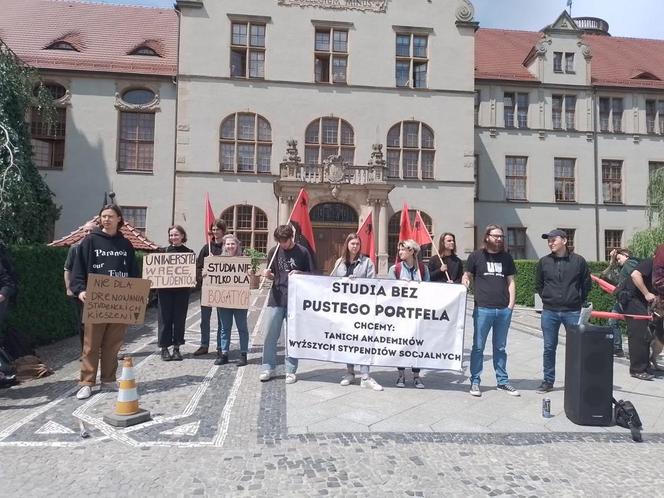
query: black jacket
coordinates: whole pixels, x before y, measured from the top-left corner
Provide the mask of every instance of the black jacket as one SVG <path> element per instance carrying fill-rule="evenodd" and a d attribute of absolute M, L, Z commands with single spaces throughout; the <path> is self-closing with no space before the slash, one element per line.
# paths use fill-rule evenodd
<path fill-rule="evenodd" d="M 441 257 L 443 261 L 447 266 L 447 272 L 451 280 L 455 283 L 460 283 L 463 275 L 463 261 L 455 255 Z M 430 276 L 430 281 L 436 281 L 447 282 L 447 277 L 443 271 L 441 271 L 441 260 L 439 256 L 435 255 L 429 259 L 428 267 Z"/>
<path fill-rule="evenodd" d="M 219 256 L 223 253 L 223 244 L 216 244 L 213 240 L 209 245 L 205 244 L 200 251 L 197 257 L 196 264 L 196 274 L 197 286 L 199 289 L 202 284 L 202 273 L 204 265 L 204 258 L 210 255 Z"/>
<path fill-rule="evenodd" d="M 541 258 L 537 264 L 536 273 L 536 292 L 541 296 L 544 309 L 556 311 L 578 311 L 586 301 L 591 288 L 591 281 L 589 268 L 584 258 L 574 253 L 568 253 L 562 257 L 556 257 L 551 253 Z"/>
<path fill-rule="evenodd" d="M 94 229 L 81 243 L 77 252 L 72 275 L 71 290 L 76 295 L 85 290 L 87 285 L 87 277 L 89 273 L 123 277 L 138 277 L 138 267 L 136 263 L 134 249 L 130 242 L 119 231 L 113 236 L 108 235 L 100 229 Z"/>

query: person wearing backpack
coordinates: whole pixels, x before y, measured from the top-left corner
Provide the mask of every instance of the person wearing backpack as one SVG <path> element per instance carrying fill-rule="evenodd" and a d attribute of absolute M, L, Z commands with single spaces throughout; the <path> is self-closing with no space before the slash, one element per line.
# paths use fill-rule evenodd
<path fill-rule="evenodd" d="M 430 277 L 428 269 L 422 262 L 418 261 L 417 256 L 420 250 L 420 246 L 412 238 L 398 242 L 398 253 L 399 261 L 388 269 L 388 278 L 399 280 L 414 281 L 430 281 Z M 413 383 L 415 388 L 423 389 L 424 385 L 421 379 L 419 368 L 411 368 L 413 375 Z M 398 367 L 398 377 L 396 382 L 396 386 L 401 388 L 405 387 L 405 367 Z"/>

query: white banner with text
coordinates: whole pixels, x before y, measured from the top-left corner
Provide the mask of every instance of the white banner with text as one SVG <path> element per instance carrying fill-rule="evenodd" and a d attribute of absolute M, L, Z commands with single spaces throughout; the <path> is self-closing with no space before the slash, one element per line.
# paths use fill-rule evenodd
<path fill-rule="evenodd" d="M 394 280 L 338 278 L 297 274 L 289 276 L 287 350 L 290 357 L 354 364 L 437 369 L 462 370 L 463 339 L 466 311 L 466 288 L 462 285 Z"/>

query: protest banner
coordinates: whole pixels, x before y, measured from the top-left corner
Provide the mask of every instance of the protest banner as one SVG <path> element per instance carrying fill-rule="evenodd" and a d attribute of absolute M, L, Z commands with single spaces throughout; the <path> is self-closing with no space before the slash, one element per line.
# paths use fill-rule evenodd
<path fill-rule="evenodd" d="M 97 274 L 89 274 L 86 290 L 86 298 L 83 313 L 83 322 L 92 324 L 103 323 L 143 324 L 144 320 L 150 286 L 150 280 L 135 278 L 123 278 Z"/>
<path fill-rule="evenodd" d="M 201 305 L 203 306 L 245 309 L 249 308 L 250 288 L 250 282 L 248 272 L 251 267 L 249 257 L 237 257 L 209 256 L 204 259 L 202 292 L 201 296 Z"/>
<path fill-rule="evenodd" d="M 143 279 L 148 279 L 151 283 L 152 289 L 163 288 L 171 288 L 194 287 L 196 284 L 196 257 L 194 253 L 172 253 L 149 253 L 144 256 L 143 261 Z"/>
<path fill-rule="evenodd" d="M 288 327 L 287 347 L 289 357 L 355 364 L 438 369 L 461 370 L 466 309 L 466 289 L 463 285 L 376 279 L 351 279 L 297 274 L 289 276 L 288 303 Z"/>

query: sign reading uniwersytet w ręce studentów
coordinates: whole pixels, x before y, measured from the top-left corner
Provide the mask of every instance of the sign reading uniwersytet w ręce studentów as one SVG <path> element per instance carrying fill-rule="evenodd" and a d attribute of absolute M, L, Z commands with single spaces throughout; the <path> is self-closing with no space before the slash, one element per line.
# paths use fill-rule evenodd
<path fill-rule="evenodd" d="M 196 257 L 194 253 L 178 253 L 174 252 L 164 253 L 149 253 L 144 256 L 143 261 L 143 278 L 150 280 L 152 289 L 161 288 L 170 288 L 195 287 L 196 283 Z"/>
<path fill-rule="evenodd" d="M 289 276 L 288 305 L 288 355 L 292 357 L 355 364 L 461 370 L 466 306 L 466 289 L 463 285 L 376 279 L 355 279 L 305 275 Z"/>
<path fill-rule="evenodd" d="M 201 306 L 245 309 L 249 308 L 250 284 L 248 273 L 251 267 L 249 257 L 208 256 L 204 260 L 202 289 L 201 294 Z"/>
<path fill-rule="evenodd" d="M 86 298 L 83 311 L 83 323 L 103 323 L 143 324 L 144 320 L 150 286 L 150 280 L 134 278 L 122 278 L 99 274 L 89 274 L 86 289 Z"/>

